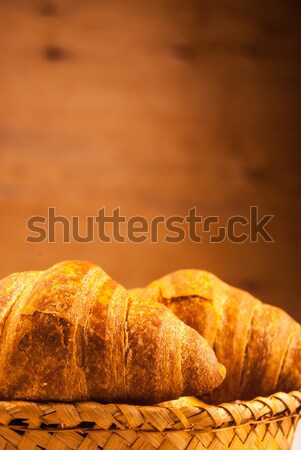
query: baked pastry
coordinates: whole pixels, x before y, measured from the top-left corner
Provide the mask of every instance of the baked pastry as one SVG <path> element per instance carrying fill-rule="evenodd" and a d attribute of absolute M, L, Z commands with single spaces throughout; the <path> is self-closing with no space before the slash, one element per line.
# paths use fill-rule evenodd
<path fill-rule="evenodd" d="M 194 330 L 184 324 L 163 305 L 132 298 L 122 286 L 113 280 L 98 266 L 82 261 L 64 261 L 44 271 L 25 272 L 13 274 L 0 281 L 0 399 L 10 400 L 55 401 L 72 401 L 93 400 L 103 402 L 118 402 L 152 404 L 186 395 L 200 395 L 222 383 L 225 373 L 224 367 L 218 363 L 213 351 L 205 340 Z"/>
<path fill-rule="evenodd" d="M 301 326 L 286 313 L 279 308 L 263 303 L 245 291 L 229 286 L 212 274 L 201 270 L 179 270 L 151 283 L 147 288 L 131 290 L 131 294 L 147 301 L 156 301 L 165 305 L 183 321 L 198 331 L 208 342 L 214 350 L 219 361 L 226 367 L 227 373 L 225 380 L 218 388 L 203 398 L 210 403 L 217 403 L 239 399 L 251 399 L 258 395 L 267 396 L 277 391 L 288 391 L 301 388 Z"/>

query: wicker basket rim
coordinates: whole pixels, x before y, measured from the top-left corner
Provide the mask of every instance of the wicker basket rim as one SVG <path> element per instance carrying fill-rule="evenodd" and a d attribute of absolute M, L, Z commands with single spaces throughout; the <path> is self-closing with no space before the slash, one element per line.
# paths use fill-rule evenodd
<path fill-rule="evenodd" d="M 189 406 L 180 407 L 168 406 L 141 406 L 125 404 L 104 404 L 93 402 L 60 403 L 50 402 L 0 401 L 0 425 L 26 429 L 44 428 L 49 429 L 54 428 L 58 429 L 73 428 L 107 430 L 111 429 L 120 430 L 128 430 L 159 431 L 202 430 L 211 431 L 222 428 L 273 420 L 300 415 L 301 411 L 301 389 L 288 393 L 278 392 L 268 397 L 258 397 L 249 401 L 241 401 L 233 403 L 223 403 L 219 405 Z"/>

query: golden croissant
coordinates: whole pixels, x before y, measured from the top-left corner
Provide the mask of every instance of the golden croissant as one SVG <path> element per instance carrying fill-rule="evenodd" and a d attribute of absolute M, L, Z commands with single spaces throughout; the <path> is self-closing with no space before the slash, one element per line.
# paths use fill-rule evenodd
<path fill-rule="evenodd" d="M 286 313 L 279 308 L 263 303 L 245 291 L 229 286 L 212 274 L 201 270 L 180 270 L 155 281 L 145 288 L 132 290 L 131 294 L 148 301 L 156 301 L 165 305 L 185 323 L 199 332 L 208 342 L 214 350 L 219 361 L 226 367 L 227 373 L 225 380 L 220 386 L 204 398 L 209 402 L 217 403 L 239 399 L 251 399 L 258 395 L 266 396 L 278 391 L 288 391 L 301 388 L 301 326 Z"/>
<path fill-rule="evenodd" d="M 47 270 L 17 273 L 0 280 L 0 399 L 10 400 L 17 399 L 37 401 L 74 401 L 93 400 L 102 402 L 155 403 L 185 395 L 200 395 L 218 386 L 224 378 L 225 370 L 218 362 L 213 351 L 205 340 L 194 330 L 183 323 L 164 305 L 132 298 L 122 286 L 113 280 L 98 266 L 85 261 L 67 261 L 57 264 Z"/>

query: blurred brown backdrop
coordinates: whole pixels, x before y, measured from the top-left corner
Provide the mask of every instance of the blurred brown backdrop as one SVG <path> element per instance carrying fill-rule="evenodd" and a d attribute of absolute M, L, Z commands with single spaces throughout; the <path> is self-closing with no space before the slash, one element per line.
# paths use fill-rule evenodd
<path fill-rule="evenodd" d="M 4 276 L 13 271 L 45 267 L 61 259 L 82 258 L 96 262 L 128 287 L 140 285 L 177 268 L 194 267 L 211 270 L 228 282 L 249 290 L 264 300 L 283 307 L 300 320 L 301 316 L 299 265 L 300 243 L 299 227 L 300 221 L 300 116 L 298 110 L 300 99 L 300 1 L 222 1 L 217 4 L 208 0 L 192 1 L 83 1 L 2 1 L 0 5 L 0 156 L 1 248 L 0 275 Z M 98 209 L 105 206 L 108 212 L 119 205 L 124 215 L 144 215 L 150 218 L 156 215 L 184 214 L 195 205 L 201 215 L 218 215 L 224 220 L 234 214 L 248 214 L 250 205 L 258 205 L 262 214 L 275 214 L 268 228 L 275 240 L 274 244 L 196 244 L 187 240 L 181 244 L 104 244 L 97 241 L 90 244 L 29 244 L 25 242 L 27 219 L 32 215 L 45 215 L 49 206 L 55 206 L 59 215 L 96 215 Z"/>

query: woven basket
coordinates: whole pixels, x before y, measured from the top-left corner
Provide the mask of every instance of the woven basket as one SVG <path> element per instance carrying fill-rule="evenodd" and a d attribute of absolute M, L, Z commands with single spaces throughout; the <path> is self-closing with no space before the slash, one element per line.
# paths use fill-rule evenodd
<path fill-rule="evenodd" d="M 301 391 L 294 391 L 289 394 L 279 393 L 267 398 L 260 397 L 248 402 L 226 403 L 216 406 L 203 405 L 202 407 L 188 406 L 177 407 L 145 406 L 135 406 L 123 404 L 101 404 L 93 402 L 84 402 L 72 404 L 62 403 L 37 403 L 16 401 L 12 402 L 0 401 L 0 449 L 38 450 L 42 449 L 53 450 L 124 450 L 128 449 L 145 450 L 194 450 L 253 449 L 286 450 L 290 448 L 295 430 L 301 413 Z"/>

